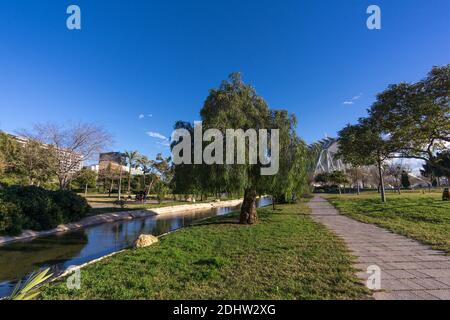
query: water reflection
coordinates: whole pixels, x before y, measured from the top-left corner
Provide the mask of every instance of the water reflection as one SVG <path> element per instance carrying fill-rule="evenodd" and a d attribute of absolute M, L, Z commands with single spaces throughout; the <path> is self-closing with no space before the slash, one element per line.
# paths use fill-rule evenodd
<path fill-rule="evenodd" d="M 79 265 L 84 263 L 131 246 L 138 235 L 143 233 L 157 236 L 183 227 L 205 218 L 218 215 L 222 215 L 238 209 L 240 207 L 225 207 L 204 211 L 194 211 L 186 213 L 167 214 L 128 221 L 116 222 L 89 227 L 83 230 L 40 238 L 34 240 L 14 243 L 0 247 L 0 297 L 7 295 L 11 292 L 16 280 L 24 277 L 30 272 L 42 267 L 52 267 L 56 273 L 61 271 L 72 265 Z M 270 198 L 263 198 L 258 201 L 258 207 L 270 205 Z"/>

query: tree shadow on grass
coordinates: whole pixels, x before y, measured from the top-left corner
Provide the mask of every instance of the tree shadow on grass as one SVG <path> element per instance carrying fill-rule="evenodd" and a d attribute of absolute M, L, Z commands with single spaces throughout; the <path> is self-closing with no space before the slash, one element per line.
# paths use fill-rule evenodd
<path fill-rule="evenodd" d="M 238 220 L 231 220 L 232 219 L 228 220 L 212 221 L 206 222 L 208 221 L 196 223 L 189 225 L 189 227 L 205 226 L 214 225 L 241 225 Z"/>

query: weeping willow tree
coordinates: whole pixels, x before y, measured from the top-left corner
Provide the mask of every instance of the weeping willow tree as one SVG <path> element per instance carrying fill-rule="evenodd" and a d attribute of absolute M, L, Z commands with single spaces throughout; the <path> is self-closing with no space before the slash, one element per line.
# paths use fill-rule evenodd
<path fill-rule="evenodd" d="M 243 194 L 244 198 L 239 221 L 243 224 L 252 224 L 257 221 L 256 202 L 257 194 L 273 194 L 274 198 L 283 201 L 293 200 L 299 194 L 307 190 L 307 166 L 308 150 L 304 142 L 297 136 L 295 131 L 297 122 L 294 116 L 289 114 L 286 110 L 272 110 L 262 97 L 258 95 L 253 87 L 244 83 L 241 78 L 239 73 L 234 73 L 217 88 L 211 90 L 200 112 L 203 132 L 213 128 L 226 136 L 228 130 L 241 130 L 246 133 L 250 128 L 261 134 L 260 129 L 268 129 L 266 133 L 268 145 L 266 156 L 273 161 L 269 164 L 260 157 L 256 163 L 250 160 L 250 152 L 246 152 L 244 162 L 231 162 L 189 165 L 185 164 L 175 165 L 175 178 L 176 184 L 184 189 L 197 188 L 211 192 L 225 192 L 235 194 Z M 274 175 L 266 175 L 262 174 L 264 168 L 272 167 L 274 158 L 272 140 L 275 128 L 279 130 L 279 170 Z M 252 140 L 245 134 L 245 150 L 249 150 L 249 146 L 257 147 L 258 152 L 267 146 L 261 144 L 261 139 Z M 229 146 L 231 142 L 227 139 L 222 145 L 222 154 L 226 153 L 227 147 L 234 149 L 236 156 L 237 148 L 233 140 L 233 147 Z M 186 122 L 177 122 L 176 128 L 181 126 L 191 133 L 194 127 Z M 191 181 L 184 183 L 182 174 Z M 172 149 L 180 142 L 175 140 L 172 144 Z M 203 150 L 208 144 L 203 141 Z"/>

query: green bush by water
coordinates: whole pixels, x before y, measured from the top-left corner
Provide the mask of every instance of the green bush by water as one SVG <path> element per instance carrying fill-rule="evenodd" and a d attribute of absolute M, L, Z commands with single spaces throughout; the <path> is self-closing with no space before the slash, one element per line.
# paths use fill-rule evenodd
<path fill-rule="evenodd" d="M 51 229 L 60 224 L 73 222 L 85 217 L 90 208 L 86 200 L 80 196 L 70 191 L 51 191 L 35 186 L 11 186 L 0 191 L 0 234 L 13 235 L 17 235 L 21 233 L 23 229 L 29 229 L 38 231 Z"/>

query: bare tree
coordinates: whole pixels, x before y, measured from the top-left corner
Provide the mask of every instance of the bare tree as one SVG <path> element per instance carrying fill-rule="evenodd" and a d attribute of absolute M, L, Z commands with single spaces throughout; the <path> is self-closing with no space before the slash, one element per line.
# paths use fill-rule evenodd
<path fill-rule="evenodd" d="M 63 126 L 52 123 L 46 123 L 44 124 L 36 124 L 31 132 L 26 131 L 22 131 L 21 134 L 30 139 L 40 142 L 49 152 L 53 152 L 56 160 L 56 164 L 53 170 L 58 179 L 59 183 L 60 189 L 66 189 L 71 181 L 75 178 L 82 167 L 84 161 L 93 160 L 112 143 L 112 136 L 102 128 L 94 124 L 86 123 L 79 123 L 67 126 Z"/>
<path fill-rule="evenodd" d="M 401 178 L 403 170 L 404 170 L 402 162 L 398 163 L 397 163 L 392 162 L 387 165 L 386 170 L 387 178 L 390 184 L 393 185 L 396 190 L 397 190 L 398 194 L 401 194 Z"/>

